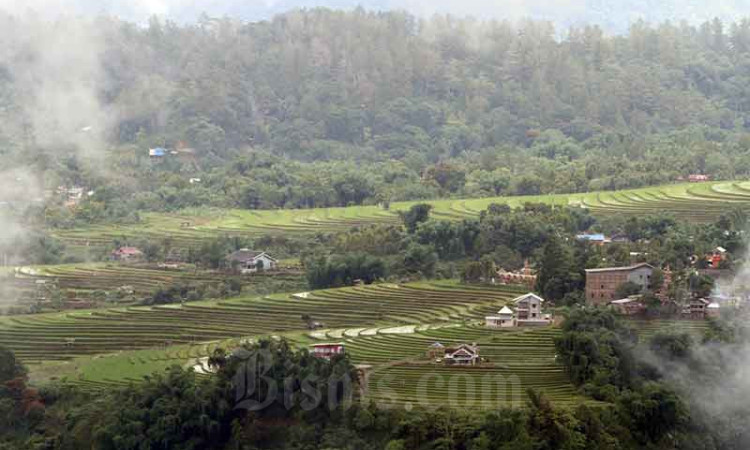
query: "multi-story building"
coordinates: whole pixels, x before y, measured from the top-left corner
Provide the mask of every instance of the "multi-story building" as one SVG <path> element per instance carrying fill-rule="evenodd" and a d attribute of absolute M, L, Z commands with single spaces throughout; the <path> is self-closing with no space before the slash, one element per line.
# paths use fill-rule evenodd
<path fill-rule="evenodd" d="M 627 282 L 631 282 L 640 286 L 642 291 L 648 288 L 654 268 L 654 267 L 646 263 L 640 263 L 633 266 L 592 269 L 586 269 L 586 285 L 585 292 L 587 304 L 597 305 L 606 304 L 616 299 L 615 292 L 619 286 Z"/>

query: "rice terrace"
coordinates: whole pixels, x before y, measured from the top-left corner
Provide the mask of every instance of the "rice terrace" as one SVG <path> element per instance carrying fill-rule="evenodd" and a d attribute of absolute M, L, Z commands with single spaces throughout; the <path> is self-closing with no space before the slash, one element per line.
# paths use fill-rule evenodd
<path fill-rule="evenodd" d="M 168 237 L 187 244 L 218 235 L 257 236 L 279 234 L 290 235 L 319 232 L 335 232 L 366 225 L 398 222 L 398 211 L 404 211 L 418 202 L 400 202 L 391 204 L 388 210 L 378 206 L 356 206 L 341 208 L 242 211 L 238 210 L 189 210 L 173 214 L 143 213 L 141 223 L 133 224 L 95 226 L 70 230 L 59 230 L 55 233 L 66 241 L 80 245 L 94 245 L 129 236 Z M 436 219 L 453 220 L 475 217 L 493 203 L 518 207 L 526 203 L 541 203 L 561 206 L 566 205 L 587 208 L 595 215 L 640 215 L 660 213 L 670 213 L 680 219 L 700 223 L 714 220 L 731 208 L 750 209 L 750 182 L 709 182 L 703 183 L 678 184 L 619 191 L 607 191 L 577 194 L 556 194 L 540 196 L 504 197 L 457 200 L 437 200 L 424 202 L 433 205 L 433 214 Z"/>
<path fill-rule="evenodd" d="M 194 302 L 182 305 L 132 306 L 0 318 L 0 344 L 8 346 L 32 368 L 32 377 L 41 381 L 56 380 L 94 390 L 134 382 L 155 371 L 177 364 L 205 370 L 206 360 L 216 348 L 227 348 L 265 336 L 283 337 L 303 349 L 316 342 L 339 341 L 345 344 L 353 362 L 373 367 L 371 399 L 385 404 L 416 405 L 421 401 L 438 405 L 449 391 L 457 407 L 494 407 L 511 401 L 505 395 L 485 394 L 496 390 L 498 380 L 515 380 L 523 389 L 532 388 L 545 392 L 558 405 L 573 405 L 587 400 L 576 391 L 556 359 L 553 338 L 560 332 L 555 328 L 500 330 L 487 330 L 481 320 L 524 292 L 523 286 L 475 287 L 444 281 L 401 284 L 388 284 Z M 345 230 L 352 227 L 398 222 L 398 213 L 413 203 L 396 203 L 388 211 L 376 206 L 304 210 L 254 211 L 224 211 L 219 214 L 197 211 L 173 215 L 145 214 L 141 224 L 58 231 L 60 237 L 74 244 L 94 245 L 127 235 L 167 236 L 188 245 L 219 234 L 238 235 L 291 234 Z M 528 202 L 585 207 L 597 215 L 621 214 L 632 215 L 667 212 L 686 220 L 698 222 L 713 220 L 728 207 L 750 208 L 750 183 L 709 183 L 667 186 L 626 191 L 582 194 L 433 201 L 435 218 L 453 220 L 474 217 L 491 203 L 504 203 L 516 207 Z M 51 279 L 79 293 L 124 284 L 142 292 L 177 281 L 205 281 L 211 275 L 96 264 L 29 269 L 28 280 Z M 437 342 L 447 345 L 471 341 L 480 344 L 487 363 L 480 368 L 452 369 L 419 362 L 430 345 Z M 646 333 L 693 325 L 667 321 L 645 325 Z M 439 374 L 461 374 L 460 385 L 447 386 Z M 306 331 L 305 316 L 319 324 L 319 330 Z M 694 324 L 694 331 L 701 332 L 703 324 Z"/>
<path fill-rule="evenodd" d="M 345 344 L 353 362 L 373 366 L 371 400 L 393 406 L 412 402 L 416 406 L 438 405 L 445 398 L 448 387 L 439 376 L 461 374 L 460 385 L 453 385 L 450 397 L 457 407 L 491 407 L 522 404 L 507 391 L 498 391 L 498 380 L 516 380 L 518 392 L 530 388 L 544 392 L 557 403 L 573 405 L 586 400 L 577 393 L 563 369 L 556 363 L 553 338 L 558 332 L 555 328 L 504 330 L 488 330 L 481 325 L 482 318 L 505 304 L 523 291 L 513 287 L 481 288 L 462 286 L 449 281 L 400 285 L 389 284 L 308 292 L 295 295 L 277 294 L 259 298 L 239 298 L 221 301 L 196 302 L 180 306 L 136 307 L 0 318 L 0 341 L 31 365 L 32 376 L 42 381 L 56 380 L 90 389 L 100 389 L 134 382 L 155 371 L 176 364 L 204 368 L 207 359 L 217 347 L 230 349 L 242 342 L 265 336 L 284 337 L 303 348 L 317 342 L 340 341 Z M 480 368 L 452 369 L 412 361 L 422 359 L 431 343 L 440 342 L 447 345 L 468 340 L 478 342 L 489 363 Z M 305 332 L 301 317 L 307 314 L 325 325 L 325 329 Z M 649 324 L 660 329 L 690 326 L 679 321 Z M 426 377 L 430 378 L 424 392 L 419 392 L 418 382 Z"/>
<path fill-rule="evenodd" d="M 102 1 L 0 1 L 0 450 L 693 450 L 750 449 L 750 60 L 750 1 L 663 0 L 567 2 L 426 0 Z"/>

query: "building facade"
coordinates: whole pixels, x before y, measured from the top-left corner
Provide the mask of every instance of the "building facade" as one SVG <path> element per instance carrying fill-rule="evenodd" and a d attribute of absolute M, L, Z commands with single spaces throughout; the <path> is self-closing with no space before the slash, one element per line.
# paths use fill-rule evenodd
<path fill-rule="evenodd" d="M 514 314 L 513 310 L 505 306 L 495 315 L 485 317 L 485 323 L 486 327 L 491 328 L 507 328 L 516 326 Z"/>
<path fill-rule="evenodd" d="M 241 249 L 234 252 L 227 257 L 230 264 L 238 269 L 243 273 L 252 273 L 260 271 L 273 270 L 277 268 L 277 260 L 266 253 L 261 251 L 254 251 L 247 249 Z"/>
<path fill-rule="evenodd" d="M 461 344 L 457 347 L 445 348 L 443 361 L 447 365 L 476 365 L 480 363 L 479 348 L 475 343 L 471 345 L 467 344 Z"/>
<path fill-rule="evenodd" d="M 312 344 L 312 354 L 317 357 L 325 359 L 330 359 L 334 356 L 345 352 L 345 348 L 343 343 L 323 343 L 319 344 Z"/>
<path fill-rule="evenodd" d="M 618 287 L 627 282 L 631 282 L 640 286 L 642 291 L 648 288 L 654 268 L 654 267 L 646 263 L 643 263 L 630 266 L 594 269 L 586 269 L 586 285 L 585 292 L 587 304 L 596 305 L 607 304 L 616 299 L 615 293 Z"/>

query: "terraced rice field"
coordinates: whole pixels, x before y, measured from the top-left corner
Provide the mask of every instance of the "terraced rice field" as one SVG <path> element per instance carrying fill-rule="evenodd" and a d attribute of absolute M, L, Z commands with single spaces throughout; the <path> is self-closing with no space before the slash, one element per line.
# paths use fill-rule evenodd
<path fill-rule="evenodd" d="M 85 245 L 103 244 L 124 236 L 161 238 L 168 236 L 187 246 L 205 238 L 226 235 L 254 236 L 280 234 L 290 235 L 303 233 L 343 231 L 362 225 L 399 222 L 398 211 L 406 210 L 417 202 L 392 203 L 389 210 L 374 206 L 301 210 L 186 210 L 179 214 L 165 214 L 143 213 L 141 223 L 130 225 L 104 225 L 55 232 L 58 236 L 72 244 Z M 639 215 L 669 212 L 681 219 L 697 222 L 713 221 L 730 208 L 750 209 L 750 182 L 738 181 L 667 185 L 630 190 L 538 196 L 484 198 L 477 199 L 428 201 L 434 206 L 433 216 L 440 219 L 457 220 L 477 216 L 492 203 L 506 204 L 516 207 L 528 202 L 586 207 L 597 215 Z"/>
<path fill-rule="evenodd" d="M 137 295 L 148 294 L 161 287 L 167 287 L 179 284 L 194 284 L 208 285 L 218 283 L 230 277 L 226 274 L 186 269 L 162 269 L 154 266 L 140 265 L 136 266 L 111 263 L 93 263 L 89 264 L 70 264 L 19 268 L 12 280 L 14 285 L 20 289 L 33 290 L 36 286 L 36 282 L 40 280 L 53 283 L 62 290 L 77 298 L 86 298 L 94 291 L 109 291 L 123 287 L 127 287 Z M 255 274 L 251 276 L 238 276 L 234 277 L 245 286 L 257 284 L 271 279 L 280 281 L 299 282 L 303 280 L 301 271 L 284 271 Z"/>
<path fill-rule="evenodd" d="M 642 342 L 647 340 L 655 334 L 659 332 L 686 332 L 698 338 L 703 335 L 708 328 L 708 323 L 704 320 L 635 320 L 628 323 L 637 331 L 639 337 Z"/>
<path fill-rule="evenodd" d="M 472 288 L 440 283 L 428 284 L 417 283 L 406 285 L 381 285 L 325 290 L 295 296 L 275 295 L 259 298 L 248 298 L 152 307 L 133 307 L 63 313 L 5 317 L 0 319 L 0 344 L 9 347 L 26 363 L 55 360 L 68 360 L 77 356 L 110 353 L 119 351 L 197 343 L 243 336 L 269 335 L 302 330 L 306 326 L 301 317 L 306 314 L 331 329 L 390 327 L 400 324 L 447 323 L 481 318 L 520 293 L 507 288 Z"/>
<path fill-rule="evenodd" d="M 528 388 L 544 392 L 556 405 L 567 406 L 585 401 L 571 384 L 566 373 L 555 361 L 554 337 L 558 335 L 559 329 L 549 327 L 533 329 L 491 330 L 476 326 L 434 328 L 412 334 L 379 335 L 349 339 L 344 341 L 354 363 L 373 365 L 373 371 L 369 378 L 368 399 L 382 406 L 435 408 L 447 405 L 456 408 L 489 408 L 523 406 Z M 435 341 L 447 346 L 475 342 L 480 346 L 480 355 L 488 361 L 477 367 L 449 367 L 425 359 L 425 351 Z"/>
<path fill-rule="evenodd" d="M 32 370 L 32 377 L 38 380 L 60 379 L 93 391 L 138 381 L 149 374 L 175 364 L 195 367 L 218 347 L 232 349 L 244 340 L 267 336 L 285 337 L 300 347 L 307 347 L 311 342 L 343 341 L 353 363 L 371 365 L 367 398 L 383 407 L 428 408 L 448 405 L 455 408 L 494 408 L 502 406 L 523 406 L 527 388 L 542 391 L 559 406 L 573 405 L 586 401 L 569 382 L 564 370 L 556 363 L 553 339 L 560 331 L 553 327 L 501 330 L 489 330 L 480 325 L 481 319 L 523 292 L 513 287 L 473 287 L 447 282 L 386 284 L 267 296 L 154 307 L 136 307 L 0 318 L 0 344 L 11 348 Z M 486 362 L 477 367 L 449 367 L 432 362 L 423 355 L 434 341 L 447 345 L 476 342 Z M 644 333 L 675 326 L 673 322 L 637 322 L 636 327 Z M 310 315 L 313 320 L 324 323 L 325 329 L 306 331 L 302 315 Z M 702 322 L 679 322 L 681 329 L 700 329 Z"/>

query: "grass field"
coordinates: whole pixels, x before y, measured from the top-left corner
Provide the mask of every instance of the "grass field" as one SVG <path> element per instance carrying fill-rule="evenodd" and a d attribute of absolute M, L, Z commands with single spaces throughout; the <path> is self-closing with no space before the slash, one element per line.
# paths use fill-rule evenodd
<path fill-rule="evenodd" d="M 300 210 L 186 210 L 178 214 L 143 213 L 141 223 L 130 225 L 102 225 L 55 232 L 59 237 L 72 244 L 91 245 L 103 244 L 124 236 L 162 238 L 168 236 L 183 244 L 191 244 L 206 238 L 224 234 L 228 235 L 255 236 L 270 234 L 293 235 L 303 233 L 347 230 L 360 225 L 398 222 L 398 211 L 406 210 L 417 202 L 400 202 L 391 204 L 389 211 L 376 206 L 364 206 Z M 586 207 L 597 215 L 640 215 L 654 213 L 669 212 L 684 220 L 703 222 L 715 220 L 730 207 L 750 208 L 750 182 L 709 182 L 703 183 L 666 185 L 630 190 L 536 196 L 487 198 L 458 200 L 438 200 L 426 202 L 434 206 L 433 214 L 436 218 L 454 220 L 477 216 L 492 203 L 501 203 L 516 207 L 528 202 Z"/>

